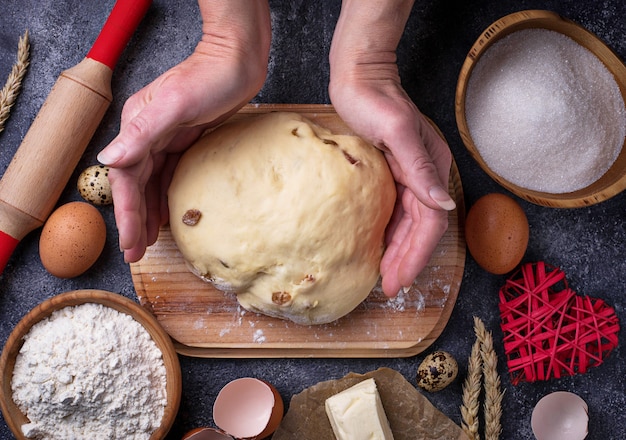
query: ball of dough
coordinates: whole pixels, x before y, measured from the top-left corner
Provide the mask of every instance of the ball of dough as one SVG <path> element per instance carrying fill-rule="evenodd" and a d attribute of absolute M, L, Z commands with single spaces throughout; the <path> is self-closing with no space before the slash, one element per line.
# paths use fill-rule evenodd
<path fill-rule="evenodd" d="M 336 135 L 295 113 L 275 112 L 227 123 L 201 138 L 181 157 L 169 189 L 170 226 L 175 242 L 192 272 L 221 290 L 235 293 L 242 308 L 302 324 L 319 324 L 331 322 L 349 313 L 366 298 L 378 280 L 380 261 L 384 246 L 384 233 L 395 203 L 395 184 L 383 154 L 357 136 Z"/>

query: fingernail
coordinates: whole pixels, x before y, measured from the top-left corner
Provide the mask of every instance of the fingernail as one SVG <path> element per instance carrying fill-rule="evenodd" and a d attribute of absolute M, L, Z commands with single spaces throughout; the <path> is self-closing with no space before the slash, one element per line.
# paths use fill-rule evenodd
<path fill-rule="evenodd" d="M 443 209 L 449 211 L 453 210 L 457 207 L 454 201 L 450 196 L 447 191 L 442 188 L 438 186 L 435 186 L 430 189 L 429 194 L 432 199 Z"/>
<path fill-rule="evenodd" d="M 123 149 L 122 149 L 116 145 L 111 145 L 104 149 L 97 155 L 97 159 L 101 164 L 106 165 L 113 165 L 123 157 L 124 153 Z"/>

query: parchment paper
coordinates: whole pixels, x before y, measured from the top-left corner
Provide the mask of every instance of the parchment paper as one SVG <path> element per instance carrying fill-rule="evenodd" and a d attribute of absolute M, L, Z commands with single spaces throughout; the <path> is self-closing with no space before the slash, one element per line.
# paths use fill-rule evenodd
<path fill-rule="evenodd" d="M 292 397 L 288 411 L 271 440 L 335 440 L 334 435 L 326 414 L 324 404 L 327 398 L 348 388 L 372 376 L 376 382 L 395 440 L 467 440 L 466 435 L 458 425 L 437 409 L 411 384 L 397 371 L 387 368 L 381 368 L 375 371 L 364 374 L 351 373 L 341 379 L 321 382 Z"/>

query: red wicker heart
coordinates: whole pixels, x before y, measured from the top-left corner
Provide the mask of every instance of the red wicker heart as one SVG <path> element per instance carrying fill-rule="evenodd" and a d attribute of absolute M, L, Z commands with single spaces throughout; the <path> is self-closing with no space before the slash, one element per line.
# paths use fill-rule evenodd
<path fill-rule="evenodd" d="M 522 381 L 531 382 L 583 373 L 590 367 L 600 365 L 618 343 L 619 322 L 614 309 L 600 299 L 577 295 L 568 285 L 564 273 L 559 269 L 540 262 L 524 264 L 499 291 L 501 326 L 504 336 L 504 348 L 512 383 L 516 385 Z"/>

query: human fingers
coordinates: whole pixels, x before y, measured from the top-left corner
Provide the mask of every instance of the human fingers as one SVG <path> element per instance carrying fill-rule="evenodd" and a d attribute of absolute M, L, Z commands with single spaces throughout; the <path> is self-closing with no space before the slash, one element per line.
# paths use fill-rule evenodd
<path fill-rule="evenodd" d="M 387 242 L 387 247 L 380 264 L 383 290 L 387 296 L 395 296 L 401 288 L 410 286 L 419 273 L 426 267 L 431 257 L 447 227 L 447 212 L 439 209 L 433 210 L 420 203 L 414 196 L 411 191 L 405 188 L 401 194 L 402 206 L 397 208 L 392 225 L 391 236 Z"/>
<path fill-rule="evenodd" d="M 447 228 L 448 222 L 447 218 L 448 214 L 446 211 L 438 210 L 432 210 L 424 206 L 422 210 L 427 212 L 422 214 L 419 223 L 415 222 L 411 222 L 411 227 L 405 241 L 408 245 L 403 246 L 402 251 L 402 257 L 399 261 L 397 270 L 399 282 L 404 286 L 409 286 L 428 264 L 434 252 Z"/>
<path fill-rule="evenodd" d="M 111 168 L 108 176 L 114 196 L 114 211 L 119 237 L 119 245 L 120 251 L 124 252 L 125 261 L 130 262 L 137 261 L 143 254 L 147 241 L 145 223 L 146 215 L 145 186 L 152 169 L 151 162 L 147 159 L 142 162 L 131 167 L 123 168 Z"/>
<path fill-rule="evenodd" d="M 399 211 L 399 217 L 393 226 L 392 232 L 390 232 L 390 238 L 386 241 L 387 245 L 380 263 L 380 272 L 382 280 L 382 289 L 386 296 L 391 297 L 395 297 L 403 286 L 398 277 L 398 268 L 401 257 L 404 251 L 401 251 L 404 241 L 404 237 L 408 235 L 411 224 L 410 218 L 405 216 L 403 211 Z"/>
<path fill-rule="evenodd" d="M 447 190 L 447 185 L 451 160 L 451 154 L 447 145 L 427 121 L 419 119 L 424 117 L 416 111 L 415 115 L 398 115 L 395 123 L 387 128 L 382 140 L 388 151 L 386 155 L 394 176 L 402 179 L 402 183 L 411 190 L 421 203 L 432 209 L 442 209 L 448 211 L 455 208 L 455 204 Z"/>
<path fill-rule="evenodd" d="M 446 143 L 421 113 L 398 83 L 392 80 L 366 80 L 351 82 L 343 78 L 336 78 L 335 87 L 331 88 L 333 103 L 338 113 L 355 132 L 386 153 L 386 157 L 390 165 L 396 165 L 392 170 L 397 181 L 410 188 L 422 203 L 431 208 L 449 210 L 456 206 L 446 190 L 452 156 Z"/>
<path fill-rule="evenodd" d="M 120 131 L 117 137 L 98 154 L 97 158 L 100 163 L 113 167 L 127 167 L 138 163 L 153 151 L 158 151 L 168 144 L 174 134 L 174 130 L 181 121 L 180 95 L 172 96 L 160 94 L 157 99 L 149 98 L 149 92 L 142 92 L 130 98 L 125 105 L 120 126 Z"/>
<path fill-rule="evenodd" d="M 169 209 L 167 197 L 167 191 L 180 156 L 180 154 L 160 154 L 153 157 L 153 169 L 145 188 L 146 216 L 145 224 L 147 241 L 147 246 L 154 244 L 158 238 L 160 228 L 168 222 L 169 218 Z"/>
<path fill-rule="evenodd" d="M 153 158 L 153 170 L 146 184 L 144 192 L 145 205 L 146 207 L 145 223 L 146 247 L 155 243 L 158 237 L 160 228 L 165 221 L 163 217 L 166 213 L 161 208 L 163 203 L 168 204 L 162 200 L 167 198 L 162 189 L 161 178 L 162 180 L 161 170 L 164 166 L 166 159 L 166 155 L 159 155 Z"/>

